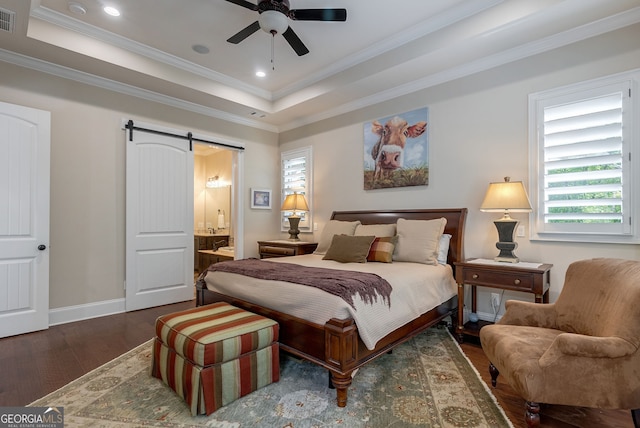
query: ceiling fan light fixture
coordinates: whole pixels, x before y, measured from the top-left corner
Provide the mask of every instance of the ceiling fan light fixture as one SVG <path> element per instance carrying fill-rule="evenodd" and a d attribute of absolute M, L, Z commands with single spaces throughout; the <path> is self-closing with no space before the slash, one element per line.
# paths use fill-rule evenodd
<path fill-rule="evenodd" d="M 280 12 L 271 10 L 268 10 L 261 13 L 259 17 L 259 24 L 261 29 L 266 32 L 272 34 L 281 34 L 285 32 L 289 26 L 288 21 L 286 16 Z"/>

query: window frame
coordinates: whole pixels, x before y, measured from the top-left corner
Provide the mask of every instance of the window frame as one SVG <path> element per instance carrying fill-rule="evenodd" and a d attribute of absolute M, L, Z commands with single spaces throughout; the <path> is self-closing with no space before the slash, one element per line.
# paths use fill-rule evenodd
<path fill-rule="evenodd" d="M 530 94 L 529 101 L 529 193 L 533 210 L 529 218 L 530 240 L 603 243 L 622 243 L 635 244 L 640 243 L 640 223 L 638 219 L 640 212 L 638 192 L 640 192 L 640 169 L 638 163 L 640 155 L 640 122 L 638 118 L 640 107 L 637 96 L 640 79 L 640 68 L 631 71 L 557 88 Z M 583 101 L 605 94 L 611 88 L 622 88 L 629 91 L 628 96 L 623 94 L 622 124 L 623 128 L 622 155 L 622 207 L 623 223 L 617 223 L 619 227 L 604 227 L 600 224 L 545 223 L 544 218 L 545 211 L 544 190 L 545 183 L 544 132 L 544 108 Z"/>
<path fill-rule="evenodd" d="M 296 190 L 299 193 L 304 193 L 309 207 L 309 211 L 303 214 L 298 227 L 301 233 L 313 233 L 313 151 L 311 146 L 308 146 L 281 152 L 280 168 L 281 182 L 281 191 L 280 208 L 287 195 L 291 193 L 285 182 L 285 162 L 302 157 L 305 159 L 305 185 L 302 191 Z M 289 229 L 289 225 L 288 218 L 285 214 L 285 212 L 281 212 L 280 217 L 281 231 L 286 233 Z"/>

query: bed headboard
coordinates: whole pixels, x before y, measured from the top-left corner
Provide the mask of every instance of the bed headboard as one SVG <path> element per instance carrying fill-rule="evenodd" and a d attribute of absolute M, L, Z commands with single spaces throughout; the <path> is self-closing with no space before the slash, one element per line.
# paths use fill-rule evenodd
<path fill-rule="evenodd" d="M 451 234 L 452 236 L 450 243 L 448 258 L 448 263 L 452 265 L 456 262 L 464 260 L 464 229 L 466 218 L 467 208 L 452 208 L 450 209 L 425 209 L 374 211 L 375 210 L 353 211 L 333 211 L 331 218 L 332 220 L 347 221 L 354 221 L 359 220 L 363 224 L 383 224 L 396 223 L 399 218 L 403 218 L 409 220 L 429 220 L 443 217 L 447 219 L 447 222 L 444 233 Z"/>

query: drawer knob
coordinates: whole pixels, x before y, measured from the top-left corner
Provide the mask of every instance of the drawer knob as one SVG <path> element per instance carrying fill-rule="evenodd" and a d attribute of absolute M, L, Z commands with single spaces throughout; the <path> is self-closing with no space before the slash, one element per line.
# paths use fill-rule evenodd
<path fill-rule="evenodd" d="M 515 285 L 518 285 L 522 282 L 518 279 L 515 279 L 514 282 Z"/>
<path fill-rule="evenodd" d="M 477 274 L 473 274 L 472 277 L 474 279 L 478 279 L 479 275 Z"/>

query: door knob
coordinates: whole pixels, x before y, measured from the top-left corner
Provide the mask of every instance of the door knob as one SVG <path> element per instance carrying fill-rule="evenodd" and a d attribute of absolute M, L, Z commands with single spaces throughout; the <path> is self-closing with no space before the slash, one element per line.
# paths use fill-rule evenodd
<path fill-rule="evenodd" d="M 38 247 L 38 250 L 42 251 L 46 249 L 46 245 L 42 244 L 41 243 Z"/>

